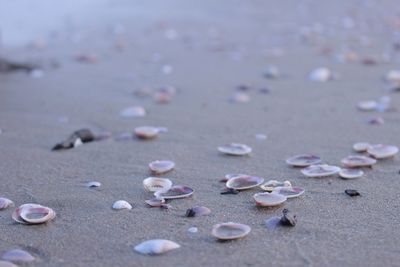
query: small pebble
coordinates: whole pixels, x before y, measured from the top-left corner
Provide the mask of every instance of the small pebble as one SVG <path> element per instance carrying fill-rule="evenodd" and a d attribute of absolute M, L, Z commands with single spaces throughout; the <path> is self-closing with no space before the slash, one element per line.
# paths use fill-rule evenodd
<path fill-rule="evenodd" d="M 352 197 L 356 196 L 360 196 L 360 193 L 356 190 L 351 189 L 347 189 L 346 191 L 345 189 L 345 193 L 350 196 Z"/>

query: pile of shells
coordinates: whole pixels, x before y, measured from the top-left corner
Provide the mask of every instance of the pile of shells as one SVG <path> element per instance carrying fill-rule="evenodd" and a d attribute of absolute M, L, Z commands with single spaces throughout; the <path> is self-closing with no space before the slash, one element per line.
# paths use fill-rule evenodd
<path fill-rule="evenodd" d="M 43 206 L 38 204 L 28 203 L 29 204 L 24 204 L 19 207 L 13 212 L 12 217 L 16 222 L 23 224 L 40 224 L 45 223 L 52 220 L 56 217 L 56 214 L 51 208 Z"/>

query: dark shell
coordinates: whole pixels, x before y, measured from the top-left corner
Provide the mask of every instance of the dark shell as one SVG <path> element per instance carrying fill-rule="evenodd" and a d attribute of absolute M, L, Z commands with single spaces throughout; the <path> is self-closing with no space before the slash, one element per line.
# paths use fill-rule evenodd
<path fill-rule="evenodd" d="M 240 192 L 237 190 L 232 188 L 228 188 L 223 191 L 219 193 L 223 195 L 228 194 L 237 194 Z"/>
<path fill-rule="evenodd" d="M 356 196 L 360 196 L 360 194 L 357 190 L 351 189 L 346 189 L 345 192 L 346 194 L 352 197 Z"/>
<path fill-rule="evenodd" d="M 297 221 L 296 215 L 291 213 L 288 209 L 284 209 L 283 211 L 283 215 L 280 220 L 281 225 L 286 226 L 290 226 L 292 227 L 296 225 Z"/>
<path fill-rule="evenodd" d="M 91 142 L 95 140 L 95 137 L 93 133 L 88 129 L 81 129 L 74 132 L 65 140 L 55 145 L 52 149 L 53 150 L 69 149 L 74 147 L 75 142 L 79 139 L 84 143 Z"/>

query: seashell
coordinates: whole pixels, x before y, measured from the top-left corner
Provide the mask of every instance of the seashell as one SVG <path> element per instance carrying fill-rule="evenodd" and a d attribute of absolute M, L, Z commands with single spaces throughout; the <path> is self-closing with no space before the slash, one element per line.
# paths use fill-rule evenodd
<path fill-rule="evenodd" d="M 367 151 L 368 147 L 369 149 L 370 144 L 366 142 L 358 142 L 353 145 L 353 150 L 355 150 L 357 152 L 363 152 Z"/>
<path fill-rule="evenodd" d="M 280 222 L 281 218 L 276 216 L 275 216 L 273 217 L 272 217 L 266 220 L 265 223 L 266 227 L 270 230 L 273 230 L 280 225 Z"/>
<path fill-rule="evenodd" d="M 272 193 L 265 192 L 263 193 L 257 193 L 253 195 L 253 197 L 256 203 L 256 205 L 260 206 L 264 206 L 268 207 L 280 205 L 281 204 L 287 200 L 287 197 L 284 195 L 279 194 L 274 192 Z"/>
<path fill-rule="evenodd" d="M 12 217 L 16 222 L 23 224 L 40 224 L 52 220 L 56 217 L 56 213 L 50 208 L 37 204 L 27 203 L 29 204 L 24 204 L 19 207 L 13 212 Z"/>
<path fill-rule="evenodd" d="M 356 155 L 352 155 L 342 159 L 341 163 L 342 162 L 346 167 L 352 168 L 357 167 L 369 167 L 375 164 L 376 164 L 377 161 L 375 159 L 365 156 Z"/>
<path fill-rule="evenodd" d="M 385 158 L 392 157 L 398 153 L 399 149 L 397 146 L 396 146 L 378 144 L 376 145 L 372 145 L 367 149 L 367 153 L 373 157 L 377 159 L 381 159 Z"/>
<path fill-rule="evenodd" d="M 241 156 L 246 155 L 252 152 L 252 148 L 244 144 L 234 143 L 230 143 L 232 144 L 229 144 L 221 146 L 218 147 L 218 150 L 222 153 L 229 155 L 237 156 Z"/>
<path fill-rule="evenodd" d="M 175 242 L 168 240 L 158 239 L 154 239 L 156 240 L 150 240 L 143 242 L 133 248 L 133 249 L 139 253 L 149 255 L 156 255 L 163 254 L 170 251 L 175 249 L 180 248 L 180 245 Z"/>
<path fill-rule="evenodd" d="M 250 101 L 250 98 L 248 94 L 243 92 L 236 92 L 231 96 L 230 101 L 234 103 L 246 103 Z"/>
<path fill-rule="evenodd" d="M 286 181 L 282 182 L 275 180 L 271 180 L 261 185 L 260 184 L 260 188 L 265 191 L 271 192 L 277 187 L 292 187 L 292 186 L 290 181 Z"/>
<path fill-rule="evenodd" d="M 226 173 L 225 178 L 221 179 L 220 182 L 226 182 L 230 179 L 235 177 L 244 176 L 248 176 L 245 174 L 227 174 Z"/>
<path fill-rule="evenodd" d="M 2 259 L 8 261 L 18 263 L 27 263 L 31 262 L 35 260 L 35 257 L 30 254 L 29 252 L 19 249 L 14 249 L 6 252 L 2 255 Z"/>
<path fill-rule="evenodd" d="M 385 74 L 384 78 L 387 82 L 394 83 L 400 83 L 400 70 L 392 70 Z"/>
<path fill-rule="evenodd" d="M 339 175 L 341 178 L 348 179 L 353 179 L 358 178 L 362 176 L 363 176 L 364 172 L 362 170 L 358 169 L 354 169 L 342 168 L 340 172 L 339 171 Z"/>
<path fill-rule="evenodd" d="M 333 166 L 325 164 L 321 164 L 317 165 L 312 165 L 308 167 L 301 170 L 302 174 L 308 177 L 321 177 L 330 176 L 335 174 L 339 172 L 341 168 L 336 166 Z"/>
<path fill-rule="evenodd" d="M 155 192 L 161 190 L 165 191 L 169 190 L 172 186 L 172 181 L 169 179 L 167 178 L 149 177 L 145 179 L 144 178 L 143 183 L 144 189 L 148 192 Z"/>
<path fill-rule="evenodd" d="M 300 154 L 287 159 L 286 162 L 288 164 L 292 166 L 299 167 L 306 167 L 312 165 L 317 164 L 321 162 L 321 158 L 317 156 L 310 154 Z"/>
<path fill-rule="evenodd" d="M 273 191 L 273 193 L 275 193 L 283 195 L 287 197 L 287 199 L 293 198 L 297 197 L 301 195 L 305 192 L 305 189 L 298 187 L 276 187 Z"/>
<path fill-rule="evenodd" d="M 149 200 L 144 201 L 150 206 L 153 207 L 160 207 L 165 203 L 165 199 L 161 198 L 153 198 Z"/>
<path fill-rule="evenodd" d="M 18 266 L 8 261 L 4 261 L 0 260 L 0 267 L 18 267 Z"/>
<path fill-rule="evenodd" d="M 198 232 L 198 228 L 196 227 L 190 227 L 188 230 L 189 233 L 197 233 Z"/>
<path fill-rule="evenodd" d="M 126 201 L 124 200 L 119 200 L 113 203 L 112 208 L 116 210 L 129 209 L 129 210 L 132 209 L 132 205 Z"/>
<path fill-rule="evenodd" d="M 101 183 L 97 181 L 90 181 L 92 182 L 88 182 L 86 185 L 87 187 L 92 188 L 96 188 L 101 186 Z"/>
<path fill-rule="evenodd" d="M 126 118 L 144 117 L 146 115 L 146 111 L 143 107 L 139 106 L 131 106 L 133 107 L 128 107 L 120 111 L 120 116 Z"/>
<path fill-rule="evenodd" d="M 325 82 L 333 79 L 333 77 L 332 72 L 327 68 L 323 67 L 313 70 L 309 75 L 309 80 L 319 82 Z"/>
<path fill-rule="evenodd" d="M 219 193 L 223 195 L 230 194 L 238 194 L 239 192 L 239 191 L 232 188 L 227 188 L 227 189 Z"/>
<path fill-rule="evenodd" d="M 83 145 L 83 143 L 81 139 L 79 138 L 78 138 L 74 141 L 73 145 L 74 149 L 76 147 L 82 146 L 80 145 Z"/>
<path fill-rule="evenodd" d="M 6 209 L 7 208 L 12 205 L 13 205 L 13 203 L 10 199 L 4 198 L 0 198 L 0 210 Z"/>
<path fill-rule="evenodd" d="M 253 176 L 245 175 L 247 176 L 240 176 L 229 179 L 226 183 L 226 187 L 229 188 L 237 190 L 243 190 L 255 187 L 260 185 L 264 182 L 264 178 Z"/>
<path fill-rule="evenodd" d="M 378 105 L 379 104 L 375 101 L 373 100 L 369 100 L 367 101 L 361 101 L 357 104 L 357 108 L 362 111 L 373 111 L 377 109 Z"/>
<path fill-rule="evenodd" d="M 160 130 L 158 127 L 146 126 L 140 126 L 142 127 L 137 127 L 134 129 L 134 133 L 136 136 L 137 137 L 143 139 L 150 139 L 154 138 L 158 136 L 160 132 Z"/>
<path fill-rule="evenodd" d="M 186 217 L 190 217 L 201 216 L 208 215 L 212 212 L 211 211 L 209 208 L 202 206 L 198 206 L 191 208 L 187 210 L 185 215 Z"/>
<path fill-rule="evenodd" d="M 357 190 L 351 189 L 346 189 L 345 192 L 346 194 L 352 197 L 356 196 L 360 196 L 361 195 Z"/>
<path fill-rule="evenodd" d="M 168 199 L 172 199 L 185 198 L 191 196 L 194 192 L 195 191 L 191 188 L 186 186 L 178 185 L 174 185 L 176 186 L 172 186 L 168 191 L 165 191 L 161 190 L 154 193 L 154 195 L 158 198 Z"/>
<path fill-rule="evenodd" d="M 175 165 L 176 164 L 172 161 L 166 160 L 159 160 L 149 163 L 149 168 L 152 172 L 156 174 L 160 174 L 168 172 L 174 169 Z"/>
<path fill-rule="evenodd" d="M 275 66 L 268 66 L 266 70 L 264 72 L 263 76 L 268 79 L 275 79 L 279 77 L 280 76 L 280 72 L 278 68 Z"/>
<path fill-rule="evenodd" d="M 247 225 L 231 222 L 226 222 L 228 223 L 223 223 L 214 225 L 212 229 L 212 235 L 218 239 L 221 240 L 230 240 L 242 238 L 249 234 L 251 230 L 251 227 Z"/>
<path fill-rule="evenodd" d="M 283 212 L 283 215 L 280 220 L 280 224 L 284 226 L 295 226 L 297 222 L 296 215 L 292 214 L 288 209 L 285 209 L 281 212 Z"/>

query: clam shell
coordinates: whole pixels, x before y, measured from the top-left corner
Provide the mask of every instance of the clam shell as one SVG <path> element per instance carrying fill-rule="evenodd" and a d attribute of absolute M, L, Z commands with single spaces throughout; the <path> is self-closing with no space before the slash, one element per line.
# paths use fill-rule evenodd
<path fill-rule="evenodd" d="M 155 192 L 161 190 L 165 191 L 169 190 L 172 186 L 173 182 L 169 179 L 167 178 L 149 177 L 145 179 L 144 178 L 143 183 L 144 189 L 148 192 Z"/>
<path fill-rule="evenodd" d="M 299 167 L 306 167 L 312 165 L 317 164 L 321 162 L 321 158 L 317 156 L 310 154 L 300 154 L 287 159 L 286 162 L 288 164 L 292 166 Z"/>
<path fill-rule="evenodd" d="M 352 168 L 357 167 L 368 167 L 373 165 L 376 164 L 377 161 L 375 159 L 365 156 L 356 155 L 352 155 L 342 159 L 341 163 L 342 162 L 346 167 Z"/>
<path fill-rule="evenodd" d="M 313 70 L 309 75 L 309 80 L 319 82 L 325 82 L 331 80 L 333 77 L 332 72 L 327 68 L 323 67 Z"/>
<path fill-rule="evenodd" d="M 159 160 L 149 163 L 149 168 L 152 172 L 156 174 L 160 174 L 168 172 L 174 169 L 175 165 L 176 164 L 172 161 L 166 160 Z"/>
<path fill-rule="evenodd" d="M 0 210 L 5 209 L 12 205 L 13 205 L 13 203 L 10 199 L 4 198 L 0 198 Z"/>
<path fill-rule="evenodd" d="M 339 175 L 341 178 L 348 179 L 353 179 L 358 178 L 362 176 L 363 176 L 364 172 L 362 170 L 358 169 L 354 169 L 342 168 L 340 172 L 339 171 Z"/>
<path fill-rule="evenodd" d="M 378 102 L 377 102 L 373 100 L 369 100 L 367 101 L 361 101 L 357 104 L 357 108 L 362 111 L 372 111 L 376 110 L 378 106 Z"/>
<path fill-rule="evenodd" d="M 161 190 L 154 193 L 155 197 L 159 198 L 168 199 L 172 199 L 185 198 L 191 196 L 194 192 L 195 191 L 191 188 L 186 186 L 179 185 L 175 185 L 177 186 L 173 186 L 167 191 L 163 191 Z"/>
<path fill-rule="evenodd" d="M 379 144 L 375 145 L 371 145 L 367 150 L 367 153 L 377 159 L 381 159 L 391 157 L 397 154 L 399 150 L 400 149 L 396 146 L 386 145 Z"/>
<path fill-rule="evenodd" d="M 126 201 L 124 200 L 119 200 L 113 203 L 112 208 L 116 210 L 129 209 L 129 210 L 132 209 L 132 205 Z"/>
<path fill-rule="evenodd" d="M 146 200 L 145 203 L 152 207 L 160 207 L 165 203 L 165 199 L 161 198 L 158 198 L 156 197 L 149 200 Z"/>
<path fill-rule="evenodd" d="M 29 252 L 19 249 L 14 249 L 6 252 L 2 255 L 2 259 L 4 260 L 13 262 L 18 263 L 26 263 L 31 262 L 35 260 L 35 257 L 30 254 Z"/>
<path fill-rule="evenodd" d="M 357 152 L 363 152 L 367 151 L 368 147 L 369 149 L 370 144 L 366 142 L 358 142 L 353 145 L 353 150 L 355 150 Z"/>
<path fill-rule="evenodd" d="M 282 182 L 275 180 L 271 180 L 261 185 L 260 184 L 260 188 L 265 191 L 271 192 L 277 187 L 292 187 L 292 186 L 290 181 L 286 181 Z"/>
<path fill-rule="evenodd" d="M 52 209 L 38 204 L 28 203 L 29 204 L 24 204 L 19 207 L 13 212 L 12 217 L 16 222 L 23 224 L 39 224 L 44 223 L 53 219 L 56 217 L 56 214 Z"/>
<path fill-rule="evenodd" d="M 293 198 L 297 197 L 301 195 L 305 192 L 305 189 L 298 187 L 276 187 L 273 191 L 273 193 L 275 193 L 283 195 L 287 197 L 287 199 Z"/>
<path fill-rule="evenodd" d="M 221 146 L 218 147 L 218 150 L 222 153 L 229 155 L 237 156 L 241 156 L 246 155 L 252 152 L 252 148 L 244 144 L 234 143 L 230 143 L 232 144 L 229 144 Z"/>
<path fill-rule="evenodd" d="M 140 126 L 142 127 L 137 127 L 134 129 L 134 133 L 136 136 L 137 137 L 143 139 L 151 139 L 156 137 L 159 135 L 160 131 L 158 127 L 146 126 Z"/>
<path fill-rule="evenodd" d="M 8 261 L 4 261 L 0 260 L 0 267 L 18 267 L 18 266 Z"/>
<path fill-rule="evenodd" d="M 302 174 L 308 177 L 321 177 L 330 176 L 336 174 L 340 171 L 341 168 L 336 166 L 333 166 L 325 164 L 322 164 L 318 165 L 312 165 L 308 167 L 301 170 Z"/>
<path fill-rule="evenodd" d="M 281 204 L 287 200 L 287 197 L 284 195 L 273 192 L 274 193 L 263 192 L 265 193 L 257 193 L 253 195 L 253 197 L 256 203 L 256 205 L 261 206 L 267 206 L 267 207 L 280 205 Z"/>
<path fill-rule="evenodd" d="M 229 188 L 237 190 L 243 190 L 255 187 L 260 185 L 264 182 L 264 178 L 253 176 L 246 175 L 244 176 L 240 176 L 229 179 L 226 183 L 226 187 Z"/>
<path fill-rule="evenodd" d="M 228 223 L 223 223 L 214 225 L 212 229 L 212 235 L 218 239 L 221 240 L 230 240 L 242 238 L 249 234 L 251 230 L 251 227 L 247 225 L 231 222 L 226 222 Z"/>
<path fill-rule="evenodd" d="M 120 111 L 120 116 L 126 118 L 144 117 L 146 115 L 146 111 L 143 107 L 139 106 L 131 106 L 133 107 L 128 107 Z"/>
<path fill-rule="evenodd" d="M 180 248 L 180 245 L 175 242 L 168 240 L 158 239 L 154 239 L 156 240 L 150 240 L 143 242 L 133 248 L 133 249 L 139 253 L 149 255 L 156 255 L 163 254 L 170 251 L 175 249 Z"/>

